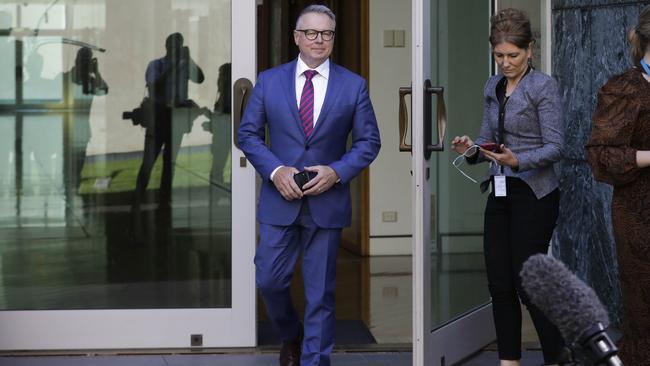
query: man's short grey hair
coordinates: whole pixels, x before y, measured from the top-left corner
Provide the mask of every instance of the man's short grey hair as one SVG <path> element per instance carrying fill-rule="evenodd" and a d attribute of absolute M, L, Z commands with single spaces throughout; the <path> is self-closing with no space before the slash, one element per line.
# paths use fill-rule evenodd
<path fill-rule="evenodd" d="M 310 5 L 303 9 L 299 15 L 296 22 L 296 29 L 299 29 L 301 19 L 305 14 L 312 13 L 325 14 L 331 19 L 334 29 L 336 28 L 336 17 L 334 13 L 327 6 L 314 4 L 315 5 Z"/>

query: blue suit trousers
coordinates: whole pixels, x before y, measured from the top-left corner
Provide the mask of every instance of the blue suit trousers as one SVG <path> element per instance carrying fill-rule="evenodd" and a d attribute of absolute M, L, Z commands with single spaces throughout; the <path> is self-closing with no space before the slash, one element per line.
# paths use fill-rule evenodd
<path fill-rule="evenodd" d="M 256 274 L 256 282 L 266 306 L 267 312 L 274 325 L 278 328 L 283 341 L 293 341 L 299 337 L 301 323 L 291 300 L 290 285 L 297 259 L 302 251 L 302 270 L 306 301 L 301 362 L 301 366 L 330 366 L 330 355 L 334 345 L 335 315 L 335 293 L 336 259 L 341 236 L 341 229 L 326 229 L 318 227 L 313 220 L 305 197 L 298 216 L 291 226 L 277 226 L 260 223 L 260 242 L 255 256 Z"/>

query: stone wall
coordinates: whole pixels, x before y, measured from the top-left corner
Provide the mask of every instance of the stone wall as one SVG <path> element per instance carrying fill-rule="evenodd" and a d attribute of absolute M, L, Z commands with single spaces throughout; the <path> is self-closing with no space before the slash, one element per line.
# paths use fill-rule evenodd
<path fill-rule="evenodd" d="M 620 290 L 618 284 L 616 254 L 610 215 L 612 187 L 595 181 L 586 160 L 585 147 L 591 128 L 591 117 L 595 107 L 598 89 L 612 76 L 618 74 L 631 67 L 626 32 L 636 24 L 639 12 L 650 1 L 596 0 L 552 0 L 553 47 L 553 75 L 560 83 L 565 111 L 566 133 L 566 156 L 560 165 L 562 194 L 558 224 L 554 237 L 553 252 L 584 280 L 593 287 L 609 310 L 614 324 L 618 324 L 620 317 Z"/>

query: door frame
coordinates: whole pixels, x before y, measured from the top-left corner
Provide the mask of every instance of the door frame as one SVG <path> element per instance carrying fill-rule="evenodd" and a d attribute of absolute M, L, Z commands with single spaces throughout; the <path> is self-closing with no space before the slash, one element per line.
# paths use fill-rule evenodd
<path fill-rule="evenodd" d="M 411 106 L 412 164 L 412 195 L 411 199 L 413 212 L 412 265 L 413 299 L 412 303 L 413 331 L 412 341 L 413 345 L 413 366 L 419 366 L 432 365 L 430 352 L 426 352 L 430 343 L 431 305 L 431 265 L 430 261 L 431 255 L 430 246 L 424 243 L 430 243 L 430 223 L 427 219 L 431 216 L 430 189 L 427 178 L 428 165 L 424 158 L 424 139 L 419 137 L 424 135 L 424 127 L 422 122 L 424 118 L 424 80 L 430 79 L 430 55 L 429 51 L 430 39 L 430 18 L 431 0 L 412 0 L 412 60 Z"/>
<path fill-rule="evenodd" d="M 493 326 L 491 304 L 482 305 L 434 329 L 431 326 L 432 303 L 431 298 L 431 185 L 429 180 L 435 174 L 430 170 L 428 160 L 425 156 L 425 141 L 424 137 L 427 130 L 423 123 L 433 123 L 425 120 L 425 98 L 430 98 L 425 91 L 425 80 L 431 80 L 431 55 L 430 48 L 432 43 L 431 30 L 432 2 L 437 0 L 412 0 L 412 81 L 411 92 L 412 176 L 413 237 L 412 241 L 413 280 L 413 365 L 418 366 L 448 365 L 459 361 L 467 357 L 495 339 Z"/>
<path fill-rule="evenodd" d="M 153 348 L 190 348 L 192 335 L 202 334 L 202 347 L 256 347 L 256 299 L 253 258 L 255 249 L 255 171 L 251 165 L 247 164 L 242 152 L 236 148 L 231 138 L 232 178 L 232 211 L 232 280 L 232 302 L 230 308 L 174 309 L 134 309 L 11 311 L 0 311 L 0 320 L 3 330 L 0 334 L 0 350 L 120 349 Z M 254 81 L 256 73 L 256 36 L 255 32 L 256 16 L 256 2 L 252 0 L 245 1 L 231 0 L 231 32 L 232 82 L 244 78 Z"/>

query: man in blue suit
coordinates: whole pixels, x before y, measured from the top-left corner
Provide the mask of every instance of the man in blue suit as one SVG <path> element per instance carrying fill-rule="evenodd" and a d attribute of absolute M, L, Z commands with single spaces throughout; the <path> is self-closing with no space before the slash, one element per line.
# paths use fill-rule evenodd
<path fill-rule="evenodd" d="M 335 309 L 334 301 L 336 258 L 343 227 L 350 225 L 351 213 L 349 182 L 374 160 L 380 149 L 379 131 L 365 81 L 359 76 L 329 61 L 333 46 L 336 20 L 331 10 L 321 5 L 311 5 L 303 10 L 297 20 L 294 39 L 301 52 L 296 60 L 261 73 L 245 111 L 238 134 L 239 145 L 263 179 L 258 210 L 258 220 L 260 224 L 260 242 L 255 256 L 256 280 L 271 320 L 279 330 L 283 343 L 280 355 L 280 366 L 311 365 L 330 365 L 330 354 L 334 345 Z M 304 328 L 291 302 L 290 285 L 296 261 L 301 251 L 306 303 Z M 303 170 L 309 172 L 313 178 L 300 188 L 293 176 Z M 269 128 L 270 148 L 265 142 L 265 126 Z M 353 137 L 351 147 L 346 148 L 349 134 Z"/>

